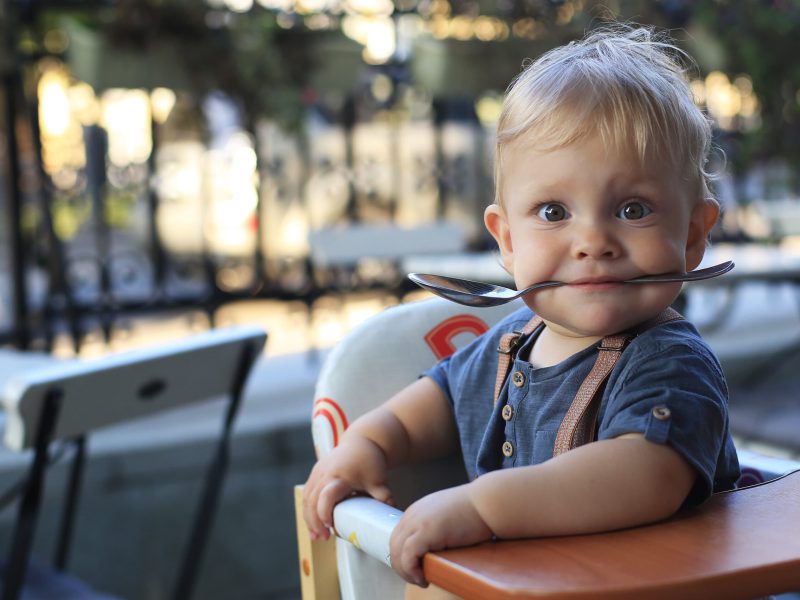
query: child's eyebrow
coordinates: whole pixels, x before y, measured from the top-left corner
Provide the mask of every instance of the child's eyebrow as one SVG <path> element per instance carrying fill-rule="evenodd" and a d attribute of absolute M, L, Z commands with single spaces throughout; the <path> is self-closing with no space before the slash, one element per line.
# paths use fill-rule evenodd
<path fill-rule="evenodd" d="M 656 174 L 637 174 L 633 175 L 627 174 L 622 174 L 611 180 L 610 185 L 614 186 L 643 188 L 652 191 L 660 189 L 664 186 L 664 180 Z"/>
<path fill-rule="evenodd" d="M 561 181 L 544 182 L 540 179 L 532 179 L 520 187 L 521 192 L 527 196 L 532 200 L 553 199 L 557 199 L 565 194 L 565 182 Z"/>

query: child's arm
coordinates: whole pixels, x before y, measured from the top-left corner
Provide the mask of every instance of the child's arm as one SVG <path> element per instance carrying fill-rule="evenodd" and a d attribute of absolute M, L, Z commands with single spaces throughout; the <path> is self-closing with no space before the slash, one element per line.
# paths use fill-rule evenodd
<path fill-rule="evenodd" d="M 597 532 L 632 526 L 667 518 L 680 507 L 695 481 L 695 471 L 677 452 L 668 446 L 646 441 L 641 434 L 628 434 L 615 439 L 600 441 L 582 446 L 538 465 L 493 471 L 470 483 L 425 497 L 409 508 L 393 533 L 391 544 L 392 565 L 405 579 L 425 586 L 420 561 L 426 551 L 475 543 L 489 539 L 492 533 L 500 538 L 519 538 Z"/>
<path fill-rule="evenodd" d="M 446 455 L 457 448 L 457 432 L 450 404 L 437 384 L 427 377 L 418 380 L 401 391 L 384 404 L 360 417 L 347 429 L 337 447 L 316 463 L 304 487 L 303 500 L 304 516 L 312 537 L 329 537 L 333 510 L 336 503 L 355 492 L 363 491 L 384 502 L 391 502 L 391 493 L 387 485 L 387 470 L 397 465 Z"/>

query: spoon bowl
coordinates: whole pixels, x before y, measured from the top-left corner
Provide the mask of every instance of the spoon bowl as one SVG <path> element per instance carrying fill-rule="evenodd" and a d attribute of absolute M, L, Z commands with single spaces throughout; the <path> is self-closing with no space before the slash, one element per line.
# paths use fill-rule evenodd
<path fill-rule="evenodd" d="M 487 307 L 505 304 L 538 289 L 566 285 L 566 282 L 554 281 L 547 281 L 534 284 L 520 291 L 494 284 L 447 276 L 417 273 L 409 273 L 408 278 L 418 285 L 445 299 L 464 305 L 476 307 Z M 627 280 L 621 283 L 647 283 L 696 281 L 720 276 L 735 267 L 731 260 L 713 266 L 684 273 L 672 273 L 653 275 L 647 275 Z"/>

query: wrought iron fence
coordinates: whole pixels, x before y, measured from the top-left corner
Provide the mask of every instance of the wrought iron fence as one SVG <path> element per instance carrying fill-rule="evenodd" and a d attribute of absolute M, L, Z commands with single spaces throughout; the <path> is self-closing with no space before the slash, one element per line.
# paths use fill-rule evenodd
<path fill-rule="evenodd" d="M 401 290 L 404 281 L 390 264 L 336 278 L 320 276 L 309 257 L 308 233 L 322 228 L 359 223 L 391 223 L 405 228 L 443 219 L 462 223 L 474 248 L 482 244 L 480 214 L 491 193 L 490 137 L 475 115 L 472 99 L 443 101 L 417 100 L 426 109 L 399 117 L 400 111 L 367 111 L 367 118 L 357 117 L 359 98 L 351 96 L 335 110 L 320 104 L 309 107 L 303 133 L 287 133 L 266 120 L 251 133 L 229 122 L 213 123 L 232 106 L 218 97 L 198 120 L 177 104 L 168 120 L 160 124 L 150 119 L 150 146 L 142 160 L 114 158 L 114 132 L 95 124 L 81 126 L 82 160 L 59 172 L 47 167 L 48 151 L 40 126 L 38 93 L 27 93 L 20 66 L 6 70 L 2 96 L 5 106 L 4 223 L 2 297 L 7 310 L 0 320 L 0 340 L 20 347 L 51 349 L 55 336 L 66 333 L 77 351 L 86 332 L 100 330 L 107 340 L 120 317 L 146 312 L 199 306 L 212 320 L 219 305 L 242 298 L 300 299 L 310 305 L 333 285 L 344 288 L 378 286 Z"/>

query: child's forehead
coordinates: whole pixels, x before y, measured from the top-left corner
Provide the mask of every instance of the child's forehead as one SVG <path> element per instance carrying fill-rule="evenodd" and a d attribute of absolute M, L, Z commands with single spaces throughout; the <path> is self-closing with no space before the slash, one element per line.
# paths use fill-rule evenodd
<path fill-rule="evenodd" d="M 662 188 L 668 188 L 672 191 L 684 191 L 693 197 L 694 185 L 686 169 L 657 153 L 647 153 L 642 156 L 633 140 L 606 140 L 597 132 L 593 132 L 565 144 L 555 144 L 550 140 L 544 140 L 533 132 L 527 132 L 510 141 L 499 158 L 500 184 L 535 186 L 541 193 L 552 187 L 554 192 L 576 178 L 583 179 L 583 175 L 588 169 L 592 175 L 603 173 L 599 180 L 610 189 L 638 189 L 641 193 L 654 192 Z"/>
<path fill-rule="evenodd" d="M 543 132 L 533 128 L 523 132 L 507 143 L 501 153 L 501 169 L 504 163 L 503 156 L 523 154 L 532 159 L 536 157 L 557 157 L 569 154 L 591 147 L 601 149 L 602 155 L 594 158 L 598 161 L 604 160 L 610 154 L 623 157 L 633 170 L 648 172 L 655 169 L 662 171 L 666 167 L 671 166 L 670 162 L 665 163 L 665 157 L 655 144 L 647 144 L 643 147 L 631 136 L 604 135 L 602 131 L 597 128 L 588 129 L 579 135 L 565 136 L 554 135 L 550 132 Z"/>

